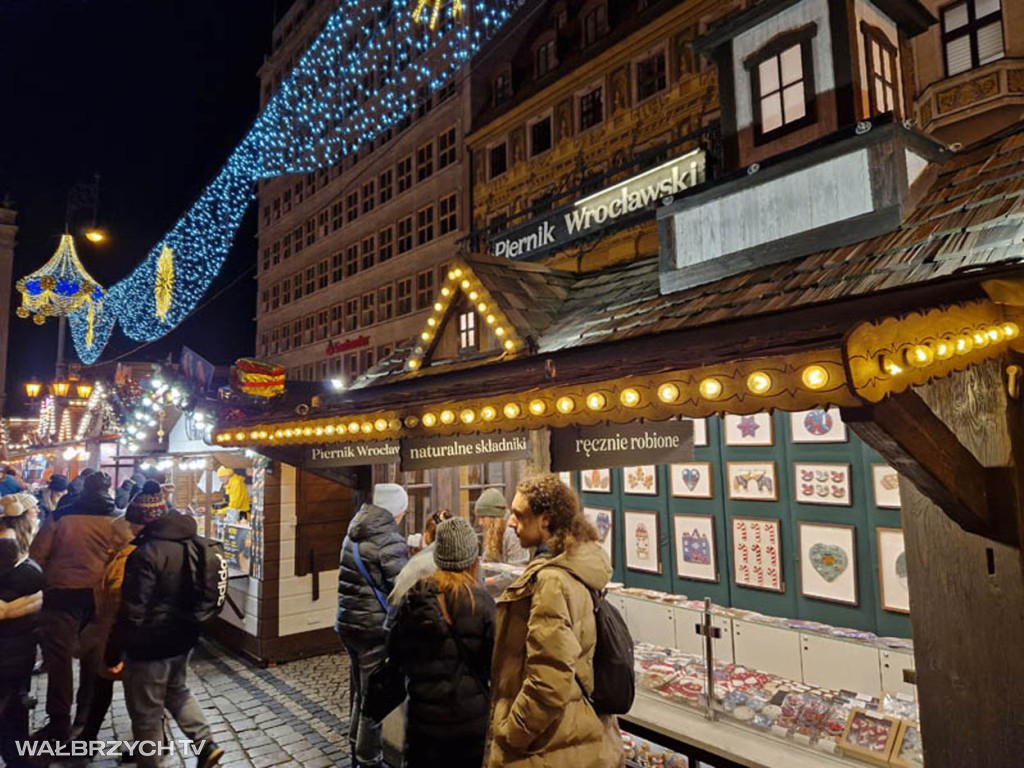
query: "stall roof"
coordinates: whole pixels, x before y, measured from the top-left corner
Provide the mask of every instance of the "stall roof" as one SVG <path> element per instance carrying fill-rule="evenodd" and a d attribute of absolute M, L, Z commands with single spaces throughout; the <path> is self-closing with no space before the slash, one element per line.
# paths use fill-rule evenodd
<path fill-rule="evenodd" d="M 419 404 L 533 390 L 558 383 L 577 383 L 677 368 L 695 369 L 728 361 L 789 355 L 812 348 L 839 350 L 853 327 L 881 317 L 986 297 L 981 283 L 990 278 L 1019 276 L 1024 249 L 1024 132 L 1022 128 L 958 153 L 912 191 L 918 200 L 895 231 L 851 245 L 756 269 L 711 283 L 662 295 L 659 286 L 659 259 L 653 258 L 593 273 L 556 272 L 541 266 L 475 256 L 465 263 L 499 303 L 520 336 L 531 341 L 514 354 L 495 359 L 410 371 L 403 365 L 413 346 L 400 347 L 347 393 L 328 401 L 324 411 L 309 418 L 384 410 L 399 412 Z M 594 356 L 596 346 L 609 348 L 601 361 L 571 366 L 570 361 Z M 558 381 L 554 379 L 548 359 L 558 364 Z M 675 362 L 665 355 L 666 344 L 675 350 Z M 620 361 L 616 370 L 608 368 L 611 359 Z"/>

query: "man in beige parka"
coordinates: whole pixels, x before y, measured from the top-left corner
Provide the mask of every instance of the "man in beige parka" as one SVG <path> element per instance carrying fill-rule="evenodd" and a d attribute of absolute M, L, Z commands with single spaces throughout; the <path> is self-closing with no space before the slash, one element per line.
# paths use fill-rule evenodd
<path fill-rule="evenodd" d="M 575 493 L 554 475 L 548 474 L 525 480 L 517 487 L 510 522 L 524 548 L 542 546 L 546 548 L 504 592 L 497 602 L 496 631 L 492 671 L 492 702 L 489 745 L 484 768 L 562 768 L 569 766 L 612 768 L 625 764 L 616 718 L 597 714 L 583 693 L 594 691 L 593 659 L 596 642 L 596 626 L 590 589 L 602 590 L 613 572 L 608 558 L 598 542 L 598 534 L 581 514 Z"/>

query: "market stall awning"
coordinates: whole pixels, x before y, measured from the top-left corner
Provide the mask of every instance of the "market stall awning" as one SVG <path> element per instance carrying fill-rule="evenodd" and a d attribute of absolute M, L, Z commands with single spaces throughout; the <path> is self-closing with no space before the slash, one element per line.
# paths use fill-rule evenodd
<path fill-rule="evenodd" d="M 556 273 L 543 267 L 481 257 L 454 262 L 443 290 L 448 291 L 420 340 L 398 350 L 346 392 L 299 420 L 292 414 L 224 425 L 215 438 L 220 445 L 252 445 L 378 439 L 418 433 L 472 432 L 732 413 L 862 405 L 996 356 L 1018 341 L 1023 314 L 1015 290 L 1024 244 L 1024 130 L 956 155 L 942 166 L 923 174 L 900 226 L 885 234 L 671 293 L 661 294 L 657 258 L 589 274 Z M 447 308 L 470 289 L 486 295 L 518 343 L 469 359 L 433 359 L 431 345 L 452 316 Z"/>

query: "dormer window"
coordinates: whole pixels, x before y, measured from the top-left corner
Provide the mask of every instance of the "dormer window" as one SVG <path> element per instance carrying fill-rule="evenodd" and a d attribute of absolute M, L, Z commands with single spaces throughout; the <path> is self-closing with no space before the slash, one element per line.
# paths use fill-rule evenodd
<path fill-rule="evenodd" d="M 535 76 L 538 78 L 542 77 L 555 68 L 557 64 L 556 45 L 554 40 L 551 40 L 538 47 L 535 56 L 536 67 L 535 68 Z"/>
<path fill-rule="evenodd" d="M 861 22 L 861 27 L 864 43 L 864 54 L 866 62 L 867 81 L 866 85 L 869 97 L 869 110 L 872 115 L 890 112 L 898 112 L 897 101 L 897 50 L 880 28 Z"/>
<path fill-rule="evenodd" d="M 583 17 L 583 46 L 587 47 L 595 43 L 603 33 L 606 26 L 606 7 L 602 4 L 587 11 Z"/>
<path fill-rule="evenodd" d="M 494 104 L 497 105 L 505 102 L 511 95 L 511 86 L 509 74 L 505 71 L 496 76 L 494 80 L 493 93 Z"/>
<path fill-rule="evenodd" d="M 751 75 L 751 96 L 755 121 L 754 130 L 754 144 L 761 144 L 815 122 L 814 102 L 815 98 L 812 50 L 811 45 L 817 28 L 814 23 L 803 28 L 778 36 L 744 62 Z"/>
<path fill-rule="evenodd" d="M 1004 49 L 1001 6 L 1000 0 L 962 0 L 942 9 L 942 36 L 946 73 L 949 77 L 984 65 L 1004 57 Z"/>
<path fill-rule="evenodd" d="M 474 351 L 478 349 L 478 339 L 476 313 L 472 308 L 468 310 L 460 312 L 458 316 L 459 340 L 459 352 Z"/>

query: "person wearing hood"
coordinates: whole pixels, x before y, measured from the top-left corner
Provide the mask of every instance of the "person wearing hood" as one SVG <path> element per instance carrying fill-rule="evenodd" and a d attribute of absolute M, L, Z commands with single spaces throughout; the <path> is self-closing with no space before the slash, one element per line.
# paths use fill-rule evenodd
<path fill-rule="evenodd" d="M 372 768 L 382 765 L 381 726 L 360 713 L 370 673 L 383 661 L 386 643 L 385 621 L 388 613 L 387 596 L 393 589 L 398 575 L 409 560 L 408 545 L 398 529 L 408 507 L 408 495 L 400 485 L 387 483 L 375 485 L 372 503 L 363 505 L 351 521 L 340 555 L 338 610 L 335 628 L 347 650 L 351 660 L 349 737 L 354 765 Z"/>
<path fill-rule="evenodd" d="M 95 609 L 94 590 L 99 583 L 112 556 L 123 544 L 123 538 L 115 525 L 114 501 L 110 494 L 110 476 L 104 473 L 92 473 L 84 479 L 82 493 L 44 524 L 31 545 L 30 554 L 43 570 L 45 581 L 43 610 L 40 619 L 43 658 L 48 672 L 46 706 L 49 723 L 34 735 L 39 740 L 65 741 L 70 737 L 71 725 L 70 714 L 74 689 L 72 665 L 74 651 L 80 644 L 81 635 L 93 618 Z M 80 658 L 80 682 L 77 699 L 76 722 L 84 722 L 92 693 L 91 688 L 100 660 L 96 654 L 83 649 Z"/>
<path fill-rule="evenodd" d="M 575 493 L 551 473 L 521 481 L 513 500 L 510 524 L 524 548 L 546 546 L 546 555 L 535 557 L 520 576 L 498 598 L 492 674 L 490 741 L 484 768 L 558 768 L 572 764 L 592 768 L 613 768 L 625 764 L 620 735 L 614 716 L 599 716 L 587 700 L 594 689 L 594 652 L 598 635 L 591 592 L 605 589 L 613 569 L 598 540 L 598 534 L 581 513 Z"/>
<path fill-rule="evenodd" d="M 464 518 L 453 518 L 438 524 L 436 543 L 430 550 L 436 572 L 414 584 L 399 608 L 389 636 L 388 654 L 391 663 L 397 663 L 405 677 L 409 700 L 404 761 L 406 768 L 442 766 L 449 768 L 479 768 L 483 762 L 489 710 L 489 681 L 494 635 L 494 601 L 478 582 L 479 548 L 475 530 Z"/>
<path fill-rule="evenodd" d="M 190 546 L 197 546 L 197 525 L 193 518 L 169 508 L 158 483 L 149 480 L 130 504 L 125 517 L 136 537 L 131 543 L 136 547 L 126 558 L 116 625 L 106 648 L 105 661 L 112 673 L 118 671 L 123 661 L 123 684 L 134 740 L 162 742 L 164 709 L 170 713 L 186 736 L 197 746 L 202 745 L 196 768 L 208 768 L 219 762 L 224 752 L 215 743 L 201 708 L 186 685 L 189 660 L 200 635 L 200 625 L 190 619 L 194 598 L 184 573 Z M 139 768 L 160 768 L 160 756 L 146 756 L 140 753 L 135 761 Z"/>
<path fill-rule="evenodd" d="M 9 466 L 5 466 L 0 469 L 0 497 L 19 493 L 28 489 L 23 480 L 18 476 L 17 470 Z"/>
<path fill-rule="evenodd" d="M 40 511 L 44 520 L 52 516 L 55 512 L 61 499 L 65 497 L 68 492 L 69 484 L 68 478 L 64 475 L 54 474 L 50 478 L 47 484 L 39 493 Z"/>
<path fill-rule="evenodd" d="M 221 481 L 229 510 L 237 510 L 237 515 L 233 517 L 234 520 L 243 519 L 248 519 L 250 508 L 250 501 L 248 489 L 243 476 L 237 474 L 230 468 L 226 466 L 220 466 L 216 472 L 217 476 Z"/>

